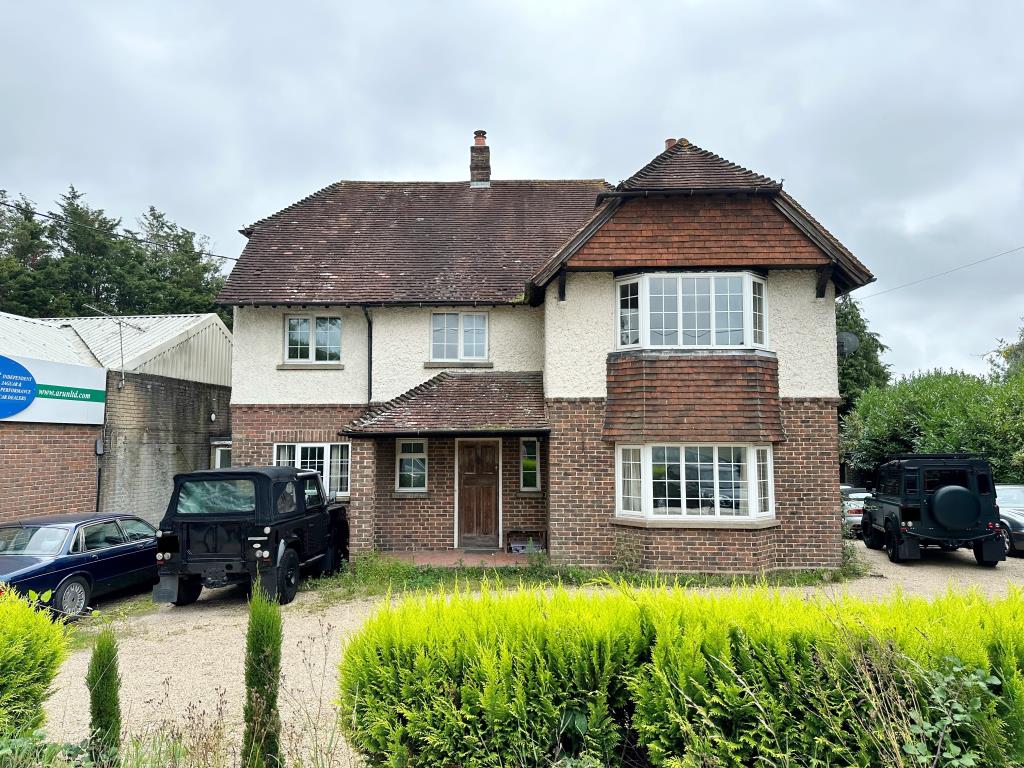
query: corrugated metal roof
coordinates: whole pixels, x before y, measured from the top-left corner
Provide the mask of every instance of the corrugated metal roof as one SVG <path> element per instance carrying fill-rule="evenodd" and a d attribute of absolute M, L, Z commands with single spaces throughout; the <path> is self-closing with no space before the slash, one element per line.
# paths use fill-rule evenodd
<path fill-rule="evenodd" d="M 51 318 L 33 319 L 0 312 L 0 353 L 118 370 L 122 369 L 122 343 L 124 370 L 229 386 L 232 336 L 216 314 L 144 315 L 140 316 Z"/>
<path fill-rule="evenodd" d="M 68 364 L 99 366 L 98 361 L 80 341 L 72 329 L 63 329 L 49 321 L 34 319 L 0 312 L 0 353 L 17 356 L 33 358 Z"/>
<path fill-rule="evenodd" d="M 103 366 L 117 369 L 121 369 L 121 335 L 123 339 L 124 366 L 126 370 L 134 370 L 165 344 L 188 332 L 209 319 L 210 314 L 183 314 L 179 315 L 152 315 L 109 317 L 104 316 L 92 317 L 47 318 L 46 322 L 69 326 L 75 330 Z M 122 321 L 120 335 L 118 320 Z"/>

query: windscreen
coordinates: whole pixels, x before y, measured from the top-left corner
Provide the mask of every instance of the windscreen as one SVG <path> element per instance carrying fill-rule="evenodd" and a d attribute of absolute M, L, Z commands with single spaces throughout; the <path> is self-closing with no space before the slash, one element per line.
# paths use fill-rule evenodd
<path fill-rule="evenodd" d="M 255 482 L 250 479 L 218 479 L 214 480 L 193 480 L 182 483 L 180 487 L 176 513 L 184 515 L 205 515 L 246 514 L 255 512 L 256 504 L 256 495 Z"/>
<path fill-rule="evenodd" d="M 923 474 L 924 482 L 924 489 L 925 493 L 932 493 L 943 487 L 950 486 L 959 486 L 970 489 L 969 475 L 967 470 L 961 469 L 944 468 L 942 469 L 926 469 Z"/>
<path fill-rule="evenodd" d="M 51 556 L 59 554 L 68 533 L 67 529 L 47 526 L 9 526 L 0 528 L 0 555 L 22 555 Z"/>

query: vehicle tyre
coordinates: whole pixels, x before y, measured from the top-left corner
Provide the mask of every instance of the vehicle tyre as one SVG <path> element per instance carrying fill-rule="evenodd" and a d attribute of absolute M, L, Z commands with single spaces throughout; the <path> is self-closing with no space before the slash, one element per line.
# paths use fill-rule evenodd
<path fill-rule="evenodd" d="M 903 560 L 899 552 L 900 539 L 897 533 L 891 526 L 887 526 L 885 536 L 885 549 L 889 560 L 893 563 L 901 563 Z"/>
<path fill-rule="evenodd" d="M 300 576 L 300 563 L 296 550 L 286 548 L 278 565 L 278 574 L 277 595 L 280 605 L 286 605 L 293 601 L 298 591 Z"/>
<path fill-rule="evenodd" d="M 186 606 L 192 604 L 197 601 L 203 588 L 202 581 L 199 577 L 179 578 L 178 585 L 177 599 L 172 603 L 176 606 Z"/>
<path fill-rule="evenodd" d="M 885 539 L 884 535 L 874 528 L 869 518 L 866 516 L 862 519 L 861 532 L 865 545 L 868 549 L 879 550 L 883 548 Z"/>
<path fill-rule="evenodd" d="M 1012 556 L 1018 554 L 1012 538 L 1011 531 L 1005 523 L 1001 523 L 1000 527 L 1002 531 L 1004 543 L 1004 548 L 1007 556 Z"/>
<path fill-rule="evenodd" d="M 52 604 L 53 608 L 62 617 L 69 620 L 79 618 L 86 611 L 91 593 L 91 588 L 87 580 L 80 576 L 73 576 L 62 582 L 54 593 Z"/>

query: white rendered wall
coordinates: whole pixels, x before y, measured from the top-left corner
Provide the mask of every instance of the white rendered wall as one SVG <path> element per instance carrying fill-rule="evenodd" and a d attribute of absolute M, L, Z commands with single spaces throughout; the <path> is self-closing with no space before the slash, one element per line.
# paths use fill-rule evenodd
<path fill-rule="evenodd" d="M 460 308 L 376 308 L 372 310 L 374 343 L 373 362 L 374 375 L 373 400 L 378 402 L 393 398 L 426 381 L 446 369 L 424 367 L 430 359 L 431 316 L 433 312 L 460 311 Z M 486 312 L 488 316 L 488 361 L 493 364 L 492 371 L 541 371 L 544 363 L 543 342 L 543 309 L 523 306 L 470 309 L 463 307 L 461 311 Z"/>
<path fill-rule="evenodd" d="M 812 270 L 778 270 L 769 273 L 767 294 L 769 347 L 778 356 L 780 397 L 838 397 L 834 284 L 829 283 L 825 297 L 820 299 L 816 298 L 816 273 Z"/>
<path fill-rule="evenodd" d="M 607 354 L 614 349 L 616 314 L 613 273 L 580 273 L 567 274 L 565 301 L 558 300 L 557 280 L 548 285 L 545 297 L 545 364 L 544 371 L 545 395 L 549 398 L 606 397 Z"/>
<path fill-rule="evenodd" d="M 363 312 L 358 308 L 318 308 L 305 311 L 276 308 L 236 307 L 234 313 L 233 336 L 232 391 L 231 402 L 238 404 L 358 404 L 366 403 L 366 327 Z M 342 317 L 342 342 L 341 359 L 344 369 L 277 369 L 284 361 L 284 318 L 289 314 L 332 315 Z"/>

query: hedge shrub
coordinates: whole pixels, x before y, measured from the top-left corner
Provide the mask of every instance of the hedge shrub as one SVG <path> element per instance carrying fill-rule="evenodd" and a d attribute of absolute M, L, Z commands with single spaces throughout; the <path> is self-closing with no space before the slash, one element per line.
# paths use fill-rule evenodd
<path fill-rule="evenodd" d="M 547 766 L 570 757 L 595 760 L 602 765 L 649 763 L 677 768 L 768 765 L 813 766 L 1009 766 L 1024 759 L 1024 689 L 1024 592 L 991 603 L 975 594 L 949 594 L 932 602 L 900 597 L 878 604 L 847 598 L 829 601 L 756 590 L 715 595 L 688 591 L 624 589 L 597 593 L 527 590 L 505 594 L 415 596 L 380 611 L 348 645 L 341 666 L 341 704 L 348 740 L 376 766 Z"/>
<path fill-rule="evenodd" d="M 0 595 L 0 737 L 26 732 L 37 727 L 43 720 L 43 703 L 48 695 L 51 683 L 66 654 L 68 641 L 66 629 L 63 624 L 54 622 L 46 612 L 36 609 L 12 590 L 6 589 Z"/>

